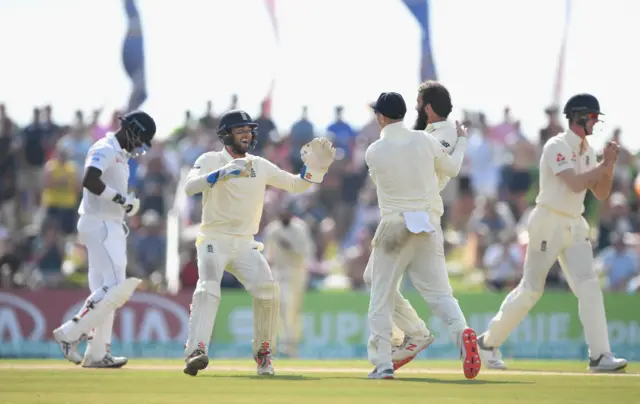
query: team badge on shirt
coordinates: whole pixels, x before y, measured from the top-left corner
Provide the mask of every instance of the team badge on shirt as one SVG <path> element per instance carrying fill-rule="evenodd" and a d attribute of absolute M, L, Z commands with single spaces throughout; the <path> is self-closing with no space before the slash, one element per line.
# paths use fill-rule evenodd
<path fill-rule="evenodd" d="M 556 157 L 556 161 L 559 165 L 566 164 L 567 162 L 565 156 L 561 153 L 557 153 Z"/>

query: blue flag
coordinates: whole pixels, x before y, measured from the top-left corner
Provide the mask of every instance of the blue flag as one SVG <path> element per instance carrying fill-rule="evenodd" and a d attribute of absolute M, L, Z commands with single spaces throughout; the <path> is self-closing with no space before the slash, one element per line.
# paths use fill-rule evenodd
<path fill-rule="evenodd" d="M 436 72 L 433 57 L 430 40 L 429 11 L 429 0 L 403 0 L 406 5 L 415 17 L 420 25 L 422 32 L 421 55 L 421 81 L 432 80 L 437 80 Z"/>
<path fill-rule="evenodd" d="M 122 50 L 122 57 L 124 68 L 132 83 L 132 92 L 128 101 L 127 110 L 130 111 L 138 109 L 144 102 L 147 98 L 147 93 L 145 75 L 144 50 L 144 44 L 142 30 L 139 13 L 134 0 L 123 0 L 125 11 L 128 21 L 127 31 Z"/>

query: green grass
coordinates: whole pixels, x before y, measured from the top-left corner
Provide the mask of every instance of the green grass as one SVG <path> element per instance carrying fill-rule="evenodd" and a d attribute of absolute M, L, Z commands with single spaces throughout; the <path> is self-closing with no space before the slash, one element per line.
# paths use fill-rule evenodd
<path fill-rule="evenodd" d="M 417 361 L 398 371 L 396 380 L 367 380 L 366 375 L 372 366 L 362 361 L 303 361 L 281 360 L 275 361 L 277 376 L 270 378 L 256 377 L 253 362 L 249 360 L 212 360 L 209 369 L 192 378 L 183 374 L 180 360 L 133 360 L 128 368 L 117 370 L 95 370 L 83 369 L 61 361 L 7 360 L 0 362 L 0 403 L 71 403 L 75 404 L 176 403 L 293 403 L 330 404 L 353 403 L 411 403 L 415 402 L 446 403 L 601 403 L 609 399 L 617 404 L 640 403 L 640 364 L 632 363 L 626 373 L 631 376 L 591 376 L 585 373 L 585 362 L 551 361 L 510 361 L 511 370 L 506 372 L 483 372 L 476 380 L 466 381 L 459 370 L 460 364 L 454 361 Z M 224 371 L 222 368 L 241 368 L 241 371 Z M 535 371 L 572 373 L 540 374 Z"/>

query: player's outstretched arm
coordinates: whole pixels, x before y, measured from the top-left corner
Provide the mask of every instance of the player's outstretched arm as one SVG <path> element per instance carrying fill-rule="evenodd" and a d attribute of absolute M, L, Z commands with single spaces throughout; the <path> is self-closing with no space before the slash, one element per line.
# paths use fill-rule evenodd
<path fill-rule="evenodd" d="M 101 178 L 103 171 L 107 169 L 110 165 L 116 162 L 116 154 L 112 149 L 104 148 L 102 149 L 96 149 L 91 152 L 88 157 L 82 183 L 83 187 L 93 194 L 103 199 L 122 205 L 128 215 L 131 216 L 135 215 L 139 209 L 140 202 L 134 194 L 122 195 L 115 190 L 104 183 Z"/>
<path fill-rule="evenodd" d="M 297 176 L 282 170 L 270 162 L 264 160 L 269 171 L 268 176 L 267 184 L 294 193 L 300 193 L 309 188 L 312 183 L 321 183 L 330 166 L 335 158 L 335 149 L 327 138 L 316 138 L 302 147 L 301 152 L 302 159 L 305 164 L 299 176 Z"/>

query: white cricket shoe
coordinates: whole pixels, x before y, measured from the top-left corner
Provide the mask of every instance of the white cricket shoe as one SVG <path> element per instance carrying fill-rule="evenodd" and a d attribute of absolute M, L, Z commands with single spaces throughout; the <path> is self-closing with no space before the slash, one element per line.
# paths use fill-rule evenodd
<path fill-rule="evenodd" d="M 209 363 L 209 359 L 207 355 L 203 349 L 197 349 L 185 359 L 185 367 L 183 371 L 184 373 L 195 377 L 198 373 L 198 371 L 205 369 Z"/>
<path fill-rule="evenodd" d="M 371 379 L 383 379 L 388 380 L 395 379 L 394 369 L 392 367 L 384 366 L 377 366 L 373 371 L 368 374 L 368 378 Z"/>
<path fill-rule="evenodd" d="M 62 328 L 58 328 L 53 331 L 53 337 L 60 347 L 65 358 L 78 366 L 82 362 L 83 358 L 81 354 L 78 351 L 78 346 L 81 340 L 75 341 L 69 341 L 64 334 L 61 329 Z"/>
<path fill-rule="evenodd" d="M 404 341 L 400 346 L 392 348 L 392 355 L 393 369 L 397 370 L 410 362 L 423 350 L 433 343 L 435 339 L 432 335 L 427 335 L 415 337 L 412 337 L 405 335 Z"/>
<path fill-rule="evenodd" d="M 478 339 L 478 349 L 480 356 L 481 360 L 485 365 L 488 369 L 499 370 L 506 370 L 507 368 L 506 364 L 502 358 L 501 352 L 499 348 L 493 348 L 484 346 L 484 335 L 481 335 Z"/>
<path fill-rule="evenodd" d="M 272 353 L 270 349 L 263 347 L 254 355 L 254 359 L 257 365 L 257 376 L 271 376 L 275 375 L 274 368 L 272 362 Z"/>
<path fill-rule="evenodd" d="M 608 353 L 601 355 L 597 359 L 590 358 L 588 369 L 593 372 L 612 372 L 619 371 L 625 369 L 628 363 L 626 359 L 620 358 L 616 358 L 612 353 Z"/>
<path fill-rule="evenodd" d="M 120 368 L 128 363 L 128 359 L 125 357 L 115 357 L 108 353 L 101 359 L 97 360 L 90 357 L 85 357 L 82 364 L 82 368 Z"/>

